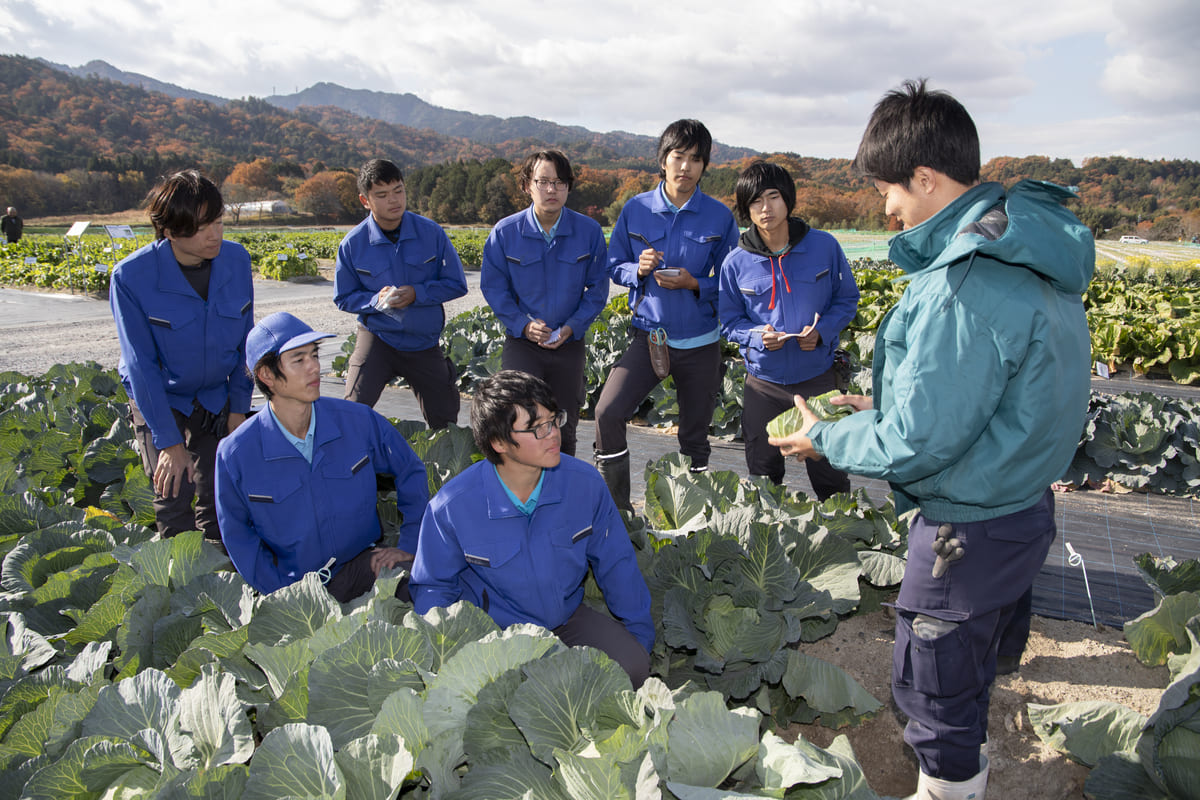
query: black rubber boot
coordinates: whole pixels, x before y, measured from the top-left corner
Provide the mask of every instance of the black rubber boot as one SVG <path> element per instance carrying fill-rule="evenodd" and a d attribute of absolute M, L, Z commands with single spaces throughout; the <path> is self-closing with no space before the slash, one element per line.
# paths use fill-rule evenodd
<path fill-rule="evenodd" d="M 633 509 L 630 498 L 630 463 L 629 452 L 626 450 L 619 454 L 612 455 L 594 454 L 595 465 L 602 476 L 618 509 L 632 513 Z"/>

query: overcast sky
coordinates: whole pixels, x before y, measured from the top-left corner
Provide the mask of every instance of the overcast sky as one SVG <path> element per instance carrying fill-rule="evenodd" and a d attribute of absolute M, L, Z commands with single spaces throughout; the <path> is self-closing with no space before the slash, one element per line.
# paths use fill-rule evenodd
<path fill-rule="evenodd" d="M 192 89 L 230 98 L 292 93 L 322 80 L 358 89 L 411 93 L 442 107 L 501 116 L 527 115 L 600 131 L 623 130 L 656 136 L 667 122 L 684 116 L 701 118 L 720 141 L 767 151 L 785 150 L 818 157 L 852 157 L 874 101 L 906 78 L 922 76 L 959 97 L 980 127 L 984 158 L 1037 154 L 1074 159 L 1107 154 L 1200 160 L 1200 3 L 1195 0 L 1010 0 L 1006 2 L 814 0 L 648 2 L 644 0 L 288 0 L 207 0 L 201 3 L 137 0 L 3 0 L 0 12 L 0 50 L 77 66 L 94 59 Z"/>

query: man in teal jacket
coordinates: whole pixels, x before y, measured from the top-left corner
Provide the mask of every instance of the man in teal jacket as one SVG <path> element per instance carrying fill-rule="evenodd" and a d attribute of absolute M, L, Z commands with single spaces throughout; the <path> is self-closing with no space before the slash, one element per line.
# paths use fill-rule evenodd
<path fill-rule="evenodd" d="M 797 399 L 806 423 L 798 434 L 771 442 L 803 458 L 825 458 L 838 469 L 891 482 L 899 508 L 919 507 L 909 533 L 909 557 L 899 596 L 893 667 L 893 698 L 909 719 L 904 735 L 922 765 L 916 798 L 983 798 L 987 779 L 986 737 L 988 704 L 999 640 L 1033 581 L 1055 535 L 1051 485 L 1072 460 L 1084 422 L 1090 388 L 1090 343 L 1082 297 L 1094 269 L 1094 246 L 1088 229 L 1061 205 L 1071 194 L 1052 184 L 1024 181 L 1007 191 L 997 183 L 979 183 L 979 146 L 974 124 L 965 109 L 947 93 L 926 90 L 923 80 L 889 93 L 877 105 L 856 156 L 855 169 L 871 179 L 906 229 L 891 241 L 890 258 L 908 274 L 909 288 L 879 326 L 873 365 L 873 397 L 845 397 L 859 412 L 834 423 L 821 422 Z"/>

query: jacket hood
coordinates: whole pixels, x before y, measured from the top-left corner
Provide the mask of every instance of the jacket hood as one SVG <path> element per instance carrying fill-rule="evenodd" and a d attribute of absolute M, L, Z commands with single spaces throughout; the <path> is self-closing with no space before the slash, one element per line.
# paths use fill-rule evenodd
<path fill-rule="evenodd" d="M 940 268 L 974 254 L 1025 267 L 1039 274 L 1059 291 L 1081 295 L 1093 275 L 1095 259 L 1094 242 L 1090 230 L 1061 204 L 1075 195 L 1063 187 L 1047 182 L 1026 180 L 1018 183 L 1006 192 L 1001 184 L 992 182 L 975 185 L 928 220 L 895 236 L 890 243 L 890 259 L 909 274 Z"/>
<path fill-rule="evenodd" d="M 743 249 L 754 254 L 769 257 L 776 255 L 766 247 L 756 226 L 752 224 L 739 236 L 739 246 Z M 810 229 L 809 225 L 802 219 L 795 217 L 788 217 L 789 249 L 795 247 L 807 234 Z"/>

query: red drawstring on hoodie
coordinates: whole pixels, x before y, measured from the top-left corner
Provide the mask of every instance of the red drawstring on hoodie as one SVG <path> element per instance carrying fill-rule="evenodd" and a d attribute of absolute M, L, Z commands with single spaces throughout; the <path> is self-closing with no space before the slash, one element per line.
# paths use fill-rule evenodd
<path fill-rule="evenodd" d="M 769 302 L 768 309 L 773 310 L 775 306 L 776 296 L 776 291 L 775 270 L 776 262 L 773 256 L 769 256 L 769 261 L 771 264 L 772 290 L 771 298 Z M 782 268 L 782 259 L 786 252 L 779 256 L 778 262 L 779 272 L 785 286 L 786 291 L 790 294 L 790 285 Z"/>

